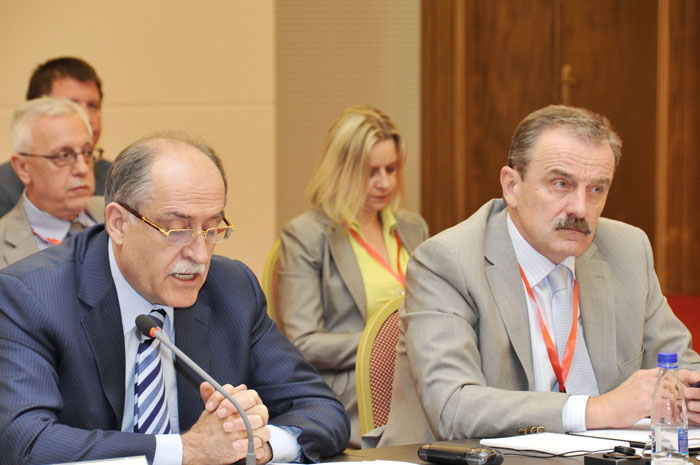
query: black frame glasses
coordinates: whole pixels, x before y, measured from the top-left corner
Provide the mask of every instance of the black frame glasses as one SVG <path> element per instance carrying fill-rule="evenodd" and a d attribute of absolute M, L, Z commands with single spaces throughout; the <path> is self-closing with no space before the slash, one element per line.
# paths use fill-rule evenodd
<path fill-rule="evenodd" d="M 231 234 L 236 229 L 224 213 L 222 218 L 226 226 L 220 227 L 209 228 L 205 230 L 187 229 L 174 229 L 166 230 L 134 209 L 122 203 L 117 202 L 119 205 L 138 218 L 144 223 L 155 229 L 165 236 L 168 243 L 172 245 L 183 246 L 192 244 L 198 235 L 202 235 L 207 242 L 213 243 L 217 243 L 225 241 L 230 238 Z"/>

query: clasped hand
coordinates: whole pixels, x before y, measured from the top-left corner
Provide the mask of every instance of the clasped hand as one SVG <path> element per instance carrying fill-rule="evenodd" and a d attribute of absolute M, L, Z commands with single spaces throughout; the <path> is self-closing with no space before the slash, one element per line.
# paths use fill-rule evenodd
<path fill-rule="evenodd" d="M 205 409 L 198 420 L 188 432 L 182 435 L 183 447 L 183 465 L 196 464 L 230 464 L 246 457 L 248 442 L 245 424 L 235 407 L 208 383 L 204 382 L 200 386 L 200 393 Z M 264 464 L 271 460 L 272 452 L 269 444 L 270 432 L 267 426 L 269 417 L 267 408 L 262 402 L 256 391 L 248 389 L 245 385 L 233 386 L 226 384 L 223 388 L 236 399 L 246 413 L 252 428 L 257 464 Z"/>

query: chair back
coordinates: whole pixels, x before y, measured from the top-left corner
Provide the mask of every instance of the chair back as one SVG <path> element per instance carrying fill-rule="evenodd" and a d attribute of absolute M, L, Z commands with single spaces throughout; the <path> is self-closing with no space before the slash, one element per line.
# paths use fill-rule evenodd
<path fill-rule="evenodd" d="M 284 326 L 281 317 L 279 304 L 280 300 L 279 295 L 279 251 L 281 241 L 278 239 L 268 254 L 264 266 L 262 284 L 263 291 L 267 300 L 267 312 L 284 334 Z"/>
<path fill-rule="evenodd" d="M 371 430 L 387 423 L 391 402 L 396 354 L 399 333 L 398 322 L 398 311 L 402 304 L 404 297 L 399 296 L 388 303 L 372 317 L 365 327 L 358 349 L 356 361 L 356 383 L 360 429 L 363 435 Z"/>

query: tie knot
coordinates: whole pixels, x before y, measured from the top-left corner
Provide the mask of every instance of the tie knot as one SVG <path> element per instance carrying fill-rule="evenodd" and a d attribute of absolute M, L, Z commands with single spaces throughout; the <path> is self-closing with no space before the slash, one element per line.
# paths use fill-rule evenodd
<path fill-rule="evenodd" d="M 549 275 L 550 283 L 553 293 L 560 291 L 568 287 L 569 274 L 569 270 L 566 266 L 559 264 L 551 271 Z"/>
<path fill-rule="evenodd" d="M 162 330 L 164 322 L 166 317 L 166 311 L 160 308 L 157 308 L 152 310 L 149 314 L 149 315 L 154 321 L 158 327 L 158 328 Z"/>

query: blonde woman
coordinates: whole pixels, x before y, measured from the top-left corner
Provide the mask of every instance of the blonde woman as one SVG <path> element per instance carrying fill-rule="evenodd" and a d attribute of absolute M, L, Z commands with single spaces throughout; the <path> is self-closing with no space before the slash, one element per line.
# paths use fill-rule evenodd
<path fill-rule="evenodd" d="M 287 335 L 306 359 L 316 367 L 344 405 L 350 417 L 352 433 L 351 446 L 359 446 L 360 436 L 355 383 L 355 357 L 362 332 L 368 319 L 386 303 L 404 293 L 404 273 L 410 253 L 428 236 L 427 225 L 419 215 L 399 210 L 404 194 L 403 170 L 406 154 L 403 139 L 389 117 L 376 108 L 366 105 L 357 105 L 348 108 L 340 115 L 328 133 L 320 160 L 307 187 L 307 199 L 311 209 L 291 221 L 282 231 L 280 257 L 280 309 Z"/>

